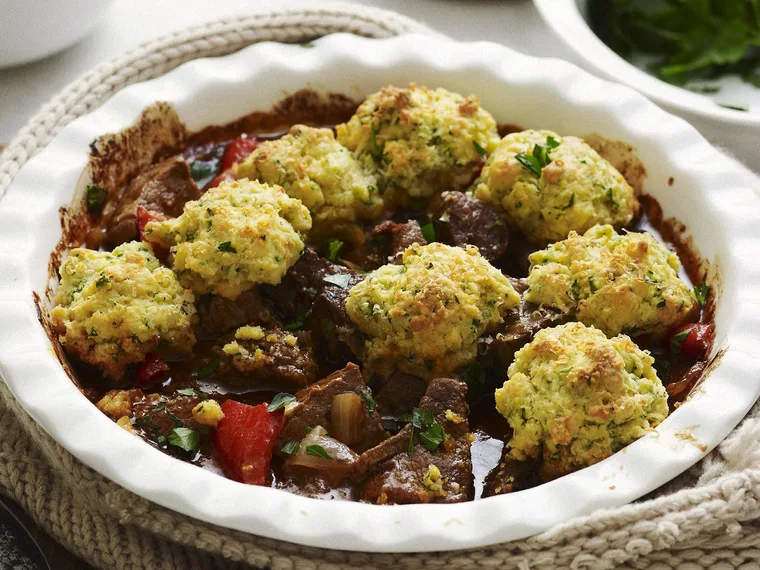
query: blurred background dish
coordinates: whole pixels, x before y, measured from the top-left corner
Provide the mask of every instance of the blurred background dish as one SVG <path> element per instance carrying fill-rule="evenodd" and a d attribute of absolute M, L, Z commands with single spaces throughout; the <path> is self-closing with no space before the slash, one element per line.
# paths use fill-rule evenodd
<path fill-rule="evenodd" d="M 111 0 L 0 0 L 0 68 L 23 64 L 43 58 L 58 52 L 72 45 L 87 35 L 95 26 L 111 4 Z"/>
<path fill-rule="evenodd" d="M 661 106 L 689 121 L 711 140 L 730 148 L 733 153 L 755 170 L 760 169 L 760 147 L 757 143 L 760 126 L 760 89 L 734 73 L 713 77 L 688 78 L 685 84 L 692 90 L 661 80 L 649 71 L 654 68 L 661 69 L 656 57 L 632 52 L 628 61 L 608 46 L 592 29 L 592 24 L 607 41 L 621 47 L 620 37 L 626 31 L 615 28 L 612 17 L 617 2 L 586 0 L 534 0 L 535 5 L 549 27 L 593 70 L 607 77 L 629 85 L 651 98 Z M 747 80 L 754 76 L 750 73 L 745 73 Z M 683 79 L 683 75 L 670 80 Z M 735 44 L 732 49 L 739 49 Z"/>

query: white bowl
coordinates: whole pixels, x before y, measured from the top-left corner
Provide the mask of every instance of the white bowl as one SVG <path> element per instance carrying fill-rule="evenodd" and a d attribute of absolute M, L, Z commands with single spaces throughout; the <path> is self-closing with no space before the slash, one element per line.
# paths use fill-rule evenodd
<path fill-rule="evenodd" d="M 111 0 L 3 0 L 0 5 L 0 68 L 27 63 L 52 55 L 74 44 L 90 32 L 98 22 L 112 2 Z"/>
<path fill-rule="evenodd" d="M 68 125 L 53 142 L 21 168 L 0 207 L 0 372 L 19 401 L 38 423 L 81 461 L 126 488 L 161 505 L 202 520 L 264 536 L 318 547 L 368 551 L 430 551 L 472 547 L 521 538 L 600 508 L 623 505 L 656 488 L 695 463 L 728 434 L 760 394 L 756 364 L 760 355 L 760 299 L 755 284 L 760 282 L 760 243 L 752 234 L 760 222 L 760 203 L 731 163 L 682 120 L 672 117 L 629 88 L 604 82 L 564 62 L 526 57 L 494 43 L 459 43 L 433 37 L 409 36 L 374 41 L 342 34 L 318 40 L 313 48 L 271 43 L 259 44 L 227 57 L 192 61 L 157 79 L 124 89 L 98 109 Z M 64 373 L 37 318 L 31 292 L 45 290 L 49 255 L 61 236 L 57 209 L 70 202 L 88 158 L 89 143 L 106 132 L 117 132 L 136 121 L 142 109 L 157 100 L 171 101 L 190 129 L 228 122 L 253 110 L 268 108 L 284 94 L 305 87 L 363 97 L 390 83 L 403 85 L 410 81 L 478 95 L 500 122 L 578 134 L 594 133 L 632 143 L 649 171 L 644 190 L 658 198 L 666 214 L 678 216 L 692 232 L 695 246 L 720 274 L 716 348 L 725 352 L 694 398 L 675 411 L 656 431 L 595 466 L 526 491 L 462 504 L 390 506 L 310 499 L 270 488 L 247 486 L 171 458 L 117 427 L 82 395 Z M 695 445 L 684 441 L 685 430 L 694 437 Z"/>
<path fill-rule="evenodd" d="M 586 20 L 587 0 L 534 0 L 534 4 L 545 21 L 571 50 L 583 59 L 588 66 L 606 77 L 628 85 L 646 95 L 668 110 L 688 120 L 711 140 L 727 147 L 739 158 L 756 171 L 760 171 L 760 90 L 743 83 L 737 78 L 726 78 L 720 81 L 721 93 L 713 96 L 698 94 L 662 81 L 622 58 L 599 39 L 591 29 Z M 750 107 L 749 112 L 728 109 L 720 106 L 717 102 Z"/>

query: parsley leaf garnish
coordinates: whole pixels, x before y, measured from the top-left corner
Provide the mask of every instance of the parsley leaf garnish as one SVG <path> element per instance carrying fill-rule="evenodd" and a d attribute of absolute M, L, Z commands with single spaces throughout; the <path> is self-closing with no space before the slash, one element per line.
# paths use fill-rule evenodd
<path fill-rule="evenodd" d="M 445 434 L 441 424 L 435 423 L 425 430 L 419 433 L 420 440 L 427 450 L 432 452 L 436 450 L 445 438 Z"/>
<path fill-rule="evenodd" d="M 101 210 L 105 204 L 108 196 L 107 190 L 101 187 L 94 185 L 88 185 L 86 189 L 86 207 L 89 212 L 97 212 Z"/>
<path fill-rule="evenodd" d="M 273 412 L 280 409 L 284 407 L 288 404 L 295 401 L 296 399 L 294 395 L 287 393 L 278 393 L 272 400 L 267 409 L 268 412 Z"/>
<path fill-rule="evenodd" d="M 441 425 L 437 423 L 432 413 L 428 410 L 421 408 L 413 408 L 411 420 L 412 424 L 408 449 L 408 454 L 412 455 L 414 447 L 414 439 L 415 429 L 419 430 L 419 437 L 422 444 L 430 451 L 435 451 L 446 436 Z"/>
<path fill-rule="evenodd" d="M 483 158 L 487 155 L 486 151 L 477 141 L 473 140 L 473 145 L 476 151 L 480 156 L 482 158 Z"/>
<path fill-rule="evenodd" d="M 177 393 L 184 396 L 193 397 L 198 397 L 202 399 L 206 399 L 210 396 L 208 394 L 199 390 L 192 388 L 177 389 Z"/>
<path fill-rule="evenodd" d="M 703 307 L 706 305 L 710 290 L 709 284 L 708 286 L 706 282 L 704 282 L 694 287 L 694 293 L 697 301 L 699 305 Z"/>
<path fill-rule="evenodd" d="M 342 241 L 335 239 L 331 239 L 328 243 L 328 254 L 327 259 L 333 262 L 337 260 L 340 251 L 343 245 Z"/>
<path fill-rule="evenodd" d="M 190 172 L 191 176 L 196 183 L 214 174 L 217 169 L 214 162 L 196 160 L 191 163 Z"/>
<path fill-rule="evenodd" d="M 176 427 L 168 437 L 168 443 L 176 447 L 178 447 L 188 452 L 197 452 L 200 447 L 200 434 L 196 431 L 192 429 L 184 427 Z"/>
<path fill-rule="evenodd" d="M 672 336 L 670 342 L 670 348 L 671 352 L 676 354 L 680 353 L 681 345 L 686 338 L 691 332 L 693 328 L 689 327 L 678 333 Z"/>
<path fill-rule="evenodd" d="M 351 276 L 347 274 L 336 274 L 334 275 L 328 275 L 323 278 L 323 281 L 337 286 L 343 289 L 347 289 L 349 283 L 351 279 Z"/>
<path fill-rule="evenodd" d="M 232 246 L 230 241 L 226 241 L 219 244 L 217 249 L 221 252 L 224 252 L 237 253 L 237 250 Z"/>
<path fill-rule="evenodd" d="M 283 328 L 288 331 L 292 331 L 297 330 L 303 327 L 305 323 L 305 319 L 310 315 L 311 311 L 310 309 L 297 315 L 295 320 L 293 322 L 286 325 Z"/>
<path fill-rule="evenodd" d="M 217 357 L 208 362 L 202 366 L 198 369 L 197 374 L 200 377 L 206 377 L 210 375 L 215 372 L 218 367 L 220 363 L 220 359 Z"/>
<path fill-rule="evenodd" d="M 542 169 L 551 162 L 549 155 L 550 151 L 558 147 L 559 143 L 553 137 L 548 136 L 544 145 L 535 144 L 533 149 L 532 154 L 522 153 L 518 153 L 515 157 L 522 167 L 540 178 Z"/>
<path fill-rule="evenodd" d="M 109 282 L 107 277 L 105 275 L 101 275 L 97 281 L 96 282 L 96 288 L 100 288 L 107 284 Z"/>
<path fill-rule="evenodd" d="M 290 455 L 296 455 L 300 448 L 300 441 L 290 441 L 283 445 L 281 450 L 283 454 Z"/>
<path fill-rule="evenodd" d="M 423 236 L 428 243 L 436 242 L 436 235 L 435 228 L 432 221 L 420 227 Z"/>
<path fill-rule="evenodd" d="M 371 141 L 372 145 L 371 154 L 373 158 L 376 162 L 381 162 L 383 155 L 383 150 L 378 146 L 376 138 L 376 129 L 373 121 L 371 124 Z"/>
<path fill-rule="evenodd" d="M 374 413 L 376 407 L 376 403 L 369 391 L 365 389 L 360 389 L 360 393 L 363 399 L 367 402 L 368 410 L 370 414 Z"/>
<path fill-rule="evenodd" d="M 316 456 L 328 460 L 334 460 L 326 451 L 321 445 L 316 444 L 306 446 L 306 455 Z"/>

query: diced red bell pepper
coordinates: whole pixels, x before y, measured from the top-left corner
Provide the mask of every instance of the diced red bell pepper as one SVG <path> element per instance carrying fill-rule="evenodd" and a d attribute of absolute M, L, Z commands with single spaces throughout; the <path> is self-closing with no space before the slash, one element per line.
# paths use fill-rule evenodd
<path fill-rule="evenodd" d="M 712 342 L 713 334 L 713 326 L 710 324 L 696 323 L 687 323 L 673 329 L 669 334 L 666 340 L 667 344 L 670 348 L 671 352 L 678 354 L 685 358 L 693 360 L 700 360 L 706 355 Z"/>
<path fill-rule="evenodd" d="M 152 353 L 148 353 L 144 361 L 137 366 L 137 382 L 139 386 L 144 388 L 155 384 L 161 381 L 165 372 L 169 371 L 169 366 L 157 355 Z"/>
<path fill-rule="evenodd" d="M 222 160 L 221 167 L 222 173 L 226 170 L 231 169 L 234 164 L 243 160 L 255 150 L 259 144 L 258 140 L 254 137 L 250 137 L 246 134 L 242 134 L 232 141 L 226 150 Z"/>
<path fill-rule="evenodd" d="M 231 181 L 236 180 L 232 173 L 232 169 L 228 169 L 223 171 L 219 174 L 209 183 L 208 188 L 216 188 L 222 183 L 226 181 Z"/>
<path fill-rule="evenodd" d="M 274 446 L 284 423 L 284 410 L 279 410 L 269 413 L 267 404 L 252 406 L 227 399 L 221 407 L 225 417 L 218 423 L 213 436 L 213 443 L 221 458 L 226 471 L 233 479 L 247 484 L 260 485 L 267 485 L 270 478 L 270 465 Z"/>
<path fill-rule="evenodd" d="M 162 213 L 150 210 L 141 205 L 138 205 L 136 211 L 136 216 L 138 227 L 140 241 L 147 241 L 144 230 L 146 225 L 151 221 L 164 221 L 171 218 Z M 151 243 L 155 254 L 160 259 L 164 259 L 168 256 L 169 252 L 167 249 L 155 243 Z"/>

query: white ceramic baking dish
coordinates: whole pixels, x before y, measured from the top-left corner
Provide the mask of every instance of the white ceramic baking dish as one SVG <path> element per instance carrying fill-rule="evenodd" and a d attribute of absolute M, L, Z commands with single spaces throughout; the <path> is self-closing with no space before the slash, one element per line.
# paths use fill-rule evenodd
<path fill-rule="evenodd" d="M 760 273 L 760 202 L 747 186 L 741 173 L 685 122 L 666 113 L 629 88 L 599 80 L 566 63 L 523 56 L 501 46 L 487 43 L 460 43 L 432 37 L 410 36 L 379 41 L 338 34 L 318 41 L 312 47 L 263 43 L 226 57 L 193 61 L 157 79 L 125 88 L 97 110 L 71 123 L 18 173 L 0 207 L 0 373 L 22 405 L 47 432 L 84 463 L 128 489 L 166 507 L 212 523 L 268 537 L 320 547 L 370 551 L 417 551 L 459 549 L 518 539 L 595 510 L 623 505 L 658 487 L 700 459 L 734 428 L 759 395 Z M 310 499 L 270 488 L 246 486 L 165 455 L 115 425 L 83 396 L 65 374 L 37 317 L 32 291 L 45 292 L 50 254 L 61 236 L 58 208 L 70 203 L 88 160 L 89 143 L 104 133 L 117 132 L 133 123 L 144 108 L 158 100 L 171 102 L 190 129 L 227 122 L 255 110 L 264 110 L 287 94 L 305 87 L 361 98 L 390 83 L 404 85 L 411 81 L 476 95 L 499 122 L 580 135 L 592 133 L 631 143 L 649 172 L 643 189 L 657 198 L 667 216 L 677 216 L 687 227 L 696 248 L 710 265 L 718 295 L 715 350 L 724 354 L 697 392 L 651 434 L 595 466 L 526 491 L 462 504 L 390 506 Z"/>

